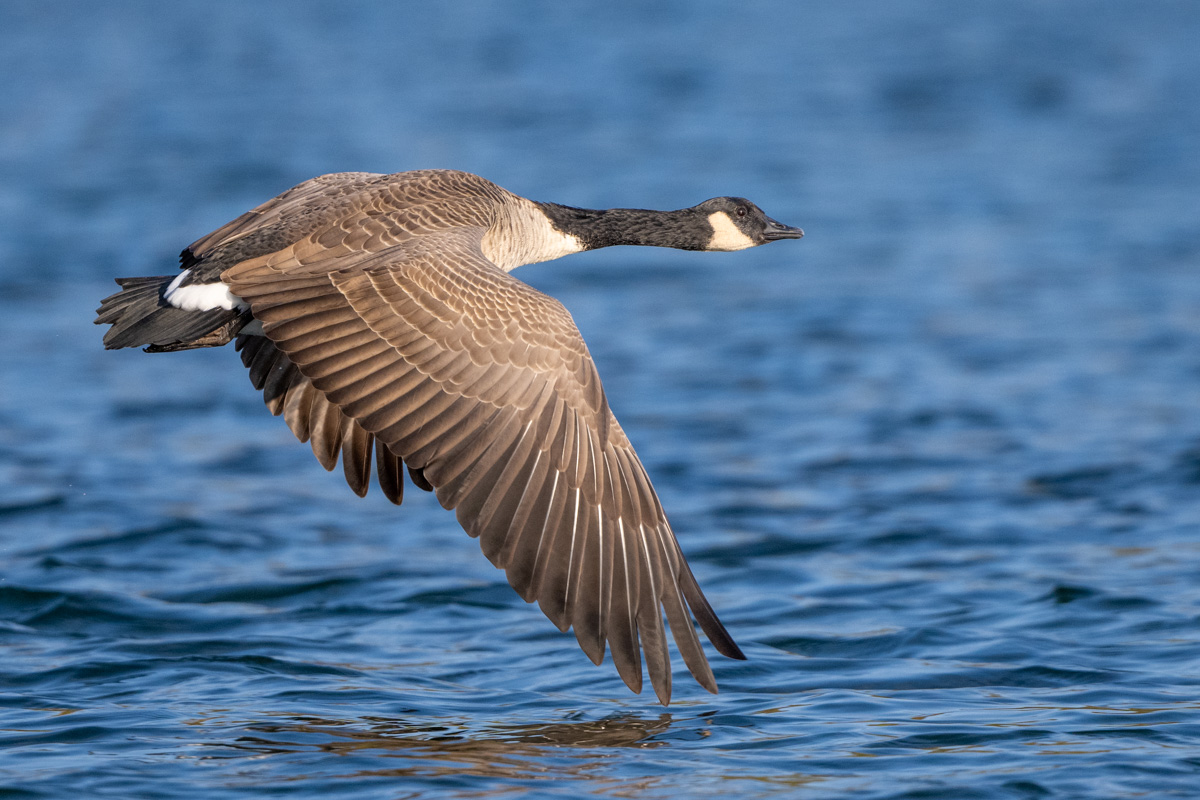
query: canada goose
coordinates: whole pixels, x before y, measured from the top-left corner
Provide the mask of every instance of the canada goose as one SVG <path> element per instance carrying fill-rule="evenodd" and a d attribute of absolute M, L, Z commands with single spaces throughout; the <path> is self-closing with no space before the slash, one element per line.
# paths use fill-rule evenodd
<path fill-rule="evenodd" d="M 573 626 L 581 648 L 598 665 L 608 642 L 618 674 L 635 693 L 642 689 L 641 651 L 659 701 L 670 702 L 671 674 L 662 614 L 694 679 L 713 694 L 718 690 L 687 608 L 719 652 L 736 660 L 745 658 L 708 603 L 687 564 L 641 463 L 608 406 L 593 361 L 570 315 L 560 303 L 508 275 L 513 268 L 599 247 L 628 244 L 726 252 L 803 236 L 802 230 L 777 223 L 746 199 L 722 196 L 680 211 L 590 210 L 527 200 L 475 175 L 458 171 L 426 170 L 386 175 L 359 173 L 329 174 L 301 183 L 185 248 L 178 276 L 117 278 L 122 290 L 102 301 L 95 323 L 112 325 L 103 338 L 107 349 L 146 345 L 147 353 L 235 344 L 255 388 L 329 471 L 341 457 L 346 480 L 360 497 L 368 490 L 373 449 L 379 485 L 393 504 L 403 500 L 402 464 L 417 487 L 434 492 L 527 602 L 535 601 L 563 632 Z"/>

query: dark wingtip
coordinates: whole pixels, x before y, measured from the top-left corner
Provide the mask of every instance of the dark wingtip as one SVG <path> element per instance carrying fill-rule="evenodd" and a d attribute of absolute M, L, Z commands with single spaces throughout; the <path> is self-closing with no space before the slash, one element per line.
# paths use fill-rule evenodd
<path fill-rule="evenodd" d="M 703 594 L 686 561 L 681 561 L 682 571 L 680 585 L 688 605 L 704 633 L 720 654 L 735 660 L 748 660 L 745 655 L 725 628 Z"/>
<path fill-rule="evenodd" d="M 711 617 L 711 626 L 707 624 L 702 616 L 697 613 L 697 618 L 703 630 L 719 653 L 731 659 L 746 661 L 747 657 L 721 623 L 714 613 Z"/>
<path fill-rule="evenodd" d="M 732 659 L 744 661 L 748 660 L 748 658 L 735 642 L 730 638 L 728 642 L 730 649 L 728 650 L 722 650 L 718 646 L 718 650 L 724 655 Z"/>

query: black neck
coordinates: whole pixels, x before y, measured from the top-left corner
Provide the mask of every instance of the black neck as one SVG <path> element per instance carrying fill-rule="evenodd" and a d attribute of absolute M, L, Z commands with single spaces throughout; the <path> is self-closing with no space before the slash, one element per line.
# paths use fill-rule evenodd
<path fill-rule="evenodd" d="M 582 209 L 550 203 L 537 203 L 559 231 L 576 236 L 589 249 L 620 245 L 657 246 L 688 250 L 703 250 L 708 246 L 713 234 L 712 227 L 702 213 L 694 209 L 663 211 L 636 209 L 616 209 L 600 210 Z"/>

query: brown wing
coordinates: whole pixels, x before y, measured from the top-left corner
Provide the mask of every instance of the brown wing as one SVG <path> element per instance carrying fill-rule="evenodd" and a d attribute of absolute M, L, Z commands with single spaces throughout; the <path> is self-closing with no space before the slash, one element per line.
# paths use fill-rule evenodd
<path fill-rule="evenodd" d="M 269 339 L 324 399 L 430 481 L 442 505 L 456 510 L 458 520 L 526 601 L 535 601 L 562 631 L 572 627 L 583 650 L 599 664 L 607 642 L 620 675 L 635 692 L 642 684 L 641 652 L 660 701 L 670 698 L 670 669 L 662 620 L 664 610 L 683 659 L 699 683 L 715 693 L 716 685 L 688 613 L 688 606 L 720 653 L 744 658 L 707 603 L 685 561 L 641 463 L 608 407 L 592 360 L 570 316 L 560 304 L 499 270 L 481 254 L 481 228 L 461 228 L 416 238 L 380 253 L 298 263 L 275 255 L 244 262 L 222 273 L 233 292 L 247 300 Z"/>
<path fill-rule="evenodd" d="M 276 263 L 290 263 L 292 268 L 315 261 L 325 264 L 333 257 L 359 257 L 384 250 L 418 236 L 455 227 L 489 225 L 496 204 L 510 195 L 504 190 L 479 176 L 452 170 L 421 170 L 393 174 L 337 173 L 320 176 L 301 183 L 194 242 L 184 251 L 183 266 L 189 267 L 199 262 L 214 261 L 224 269 L 241 261 L 273 253 Z"/>
<path fill-rule="evenodd" d="M 243 214 L 198 240 L 187 248 L 196 259 L 201 259 L 210 254 L 217 247 L 228 244 L 250 233 L 267 228 L 277 227 L 282 219 L 305 207 L 320 208 L 336 208 L 338 198 L 352 196 L 366 184 L 383 176 L 371 173 L 336 173 L 319 176 L 305 181 Z"/>
<path fill-rule="evenodd" d="M 402 461 L 380 441 L 326 399 L 269 339 L 255 335 L 239 335 L 235 342 L 255 388 L 263 391 L 267 408 L 276 416 L 282 415 L 289 427 L 301 442 L 310 442 L 317 460 L 327 471 L 335 468 L 340 453 L 346 479 L 352 490 L 361 497 L 368 492 L 371 470 L 371 457 L 373 448 L 379 485 L 390 501 L 399 505 L 403 498 Z"/>

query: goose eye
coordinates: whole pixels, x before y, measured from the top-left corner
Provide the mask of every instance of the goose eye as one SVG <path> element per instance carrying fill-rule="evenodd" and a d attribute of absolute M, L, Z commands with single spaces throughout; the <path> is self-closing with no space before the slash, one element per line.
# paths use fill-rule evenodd
<path fill-rule="evenodd" d="M 745 217 L 747 213 L 747 209 L 743 206 L 739 206 L 736 210 L 737 217 Z"/>

